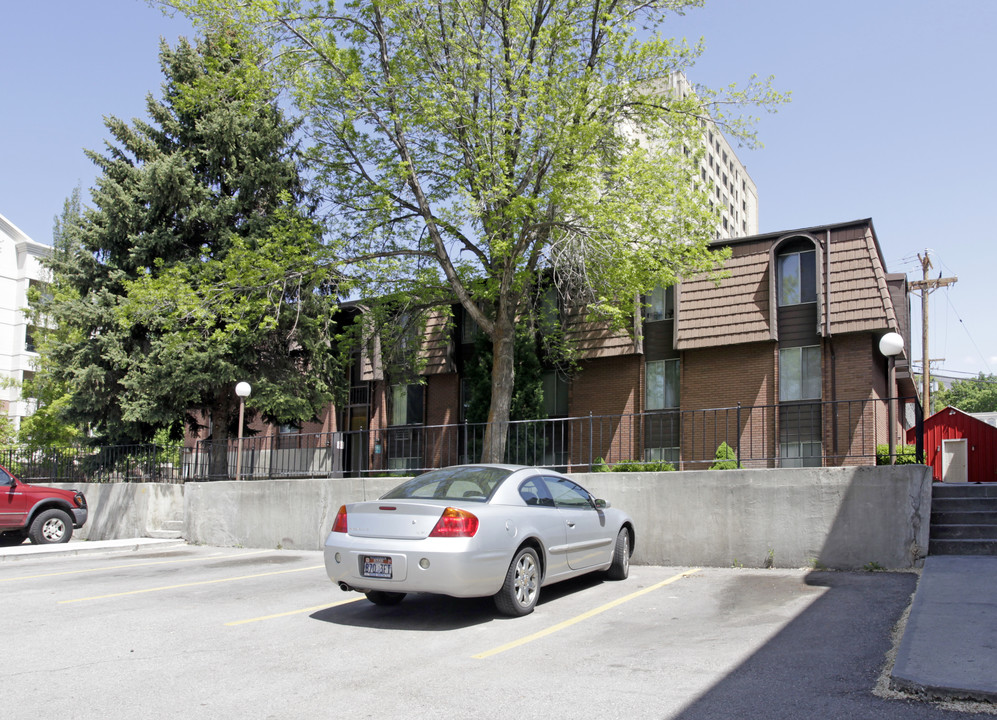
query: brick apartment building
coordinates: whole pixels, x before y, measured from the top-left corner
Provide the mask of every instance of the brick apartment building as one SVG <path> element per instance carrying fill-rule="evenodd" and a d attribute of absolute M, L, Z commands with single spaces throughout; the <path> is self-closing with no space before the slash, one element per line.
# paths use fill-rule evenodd
<path fill-rule="evenodd" d="M 707 277 L 696 277 L 649 296 L 632 333 L 611 332 L 604 326 L 586 321 L 580 308 L 564 312 L 565 332 L 578 350 L 578 370 L 568 379 L 551 370 L 544 375 L 544 398 L 549 420 L 525 424 L 511 432 L 509 460 L 584 470 L 595 461 L 666 461 L 683 470 L 709 466 L 721 441 L 736 451 L 744 467 L 874 464 L 877 445 L 887 445 L 890 433 L 900 442 L 917 399 L 909 362 L 910 312 L 906 275 L 888 273 L 871 219 L 715 241 L 715 246 L 732 249 L 720 284 Z M 377 339 L 358 357 L 352 372 L 350 400 L 341 408 L 331 408 L 322 423 L 284 429 L 280 447 L 305 447 L 304 436 L 332 432 L 336 438 L 319 443 L 339 450 L 335 463 L 344 473 L 408 470 L 476 460 L 475 429 L 464 424 L 465 389 L 462 368 L 472 352 L 472 328 L 458 308 L 428 318 L 421 348 L 426 363 L 420 381 L 392 385 L 383 370 Z M 895 359 L 895 388 L 888 387 L 889 360 L 879 352 L 878 342 L 888 331 L 901 334 L 906 349 Z M 896 412 L 893 427 L 888 427 L 890 397 L 909 401 Z M 527 453 L 517 452 L 520 435 Z"/>

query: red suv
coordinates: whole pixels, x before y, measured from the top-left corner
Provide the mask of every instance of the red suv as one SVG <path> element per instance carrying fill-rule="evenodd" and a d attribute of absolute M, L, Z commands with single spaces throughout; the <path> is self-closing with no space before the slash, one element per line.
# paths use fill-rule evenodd
<path fill-rule="evenodd" d="M 19 480 L 0 465 L 0 544 L 21 543 L 27 536 L 34 544 L 62 543 L 70 541 L 74 528 L 80 528 L 85 524 L 88 514 L 86 500 L 82 492 L 31 485 Z"/>

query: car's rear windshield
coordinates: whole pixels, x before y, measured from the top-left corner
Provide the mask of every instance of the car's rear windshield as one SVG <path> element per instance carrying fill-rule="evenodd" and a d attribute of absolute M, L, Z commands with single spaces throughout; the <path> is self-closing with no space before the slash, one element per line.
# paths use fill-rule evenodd
<path fill-rule="evenodd" d="M 503 468 L 480 466 L 463 466 L 430 471 L 414 478 L 400 485 L 383 495 L 383 499 L 394 499 L 419 498 L 486 502 L 500 483 L 513 472 Z"/>

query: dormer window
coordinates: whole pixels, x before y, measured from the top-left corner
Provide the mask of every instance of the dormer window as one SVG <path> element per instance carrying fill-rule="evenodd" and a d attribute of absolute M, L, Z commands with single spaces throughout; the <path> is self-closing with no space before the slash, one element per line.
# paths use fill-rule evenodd
<path fill-rule="evenodd" d="M 777 282 L 778 302 L 780 307 L 816 302 L 817 298 L 816 267 L 816 252 L 812 249 L 780 253 L 777 258 Z"/>
<path fill-rule="evenodd" d="M 656 286 L 647 299 L 648 304 L 647 313 L 647 321 L 658 321 L 670 319 L 674 318 L 674 291 L 672 286 L 665 288 L 660 286 Z"/>

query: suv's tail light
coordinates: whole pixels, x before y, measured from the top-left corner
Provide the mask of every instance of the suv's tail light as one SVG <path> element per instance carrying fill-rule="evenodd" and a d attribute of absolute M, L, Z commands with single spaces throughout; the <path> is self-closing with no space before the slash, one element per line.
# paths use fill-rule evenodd
<path fill-rule="evenodd" d="M 434 537 L 473 537 L 478 529 L 479 521 L 477 517 L 469 512 L 451 507 L 447 507 L 429 536 Z"/>
<path fill-rule="evenodd" d="M 336 532 L 347 533 L 348 529 L 346 505 L 342 505 L 337 514 L 332 528 L 332 532 Z"/>

